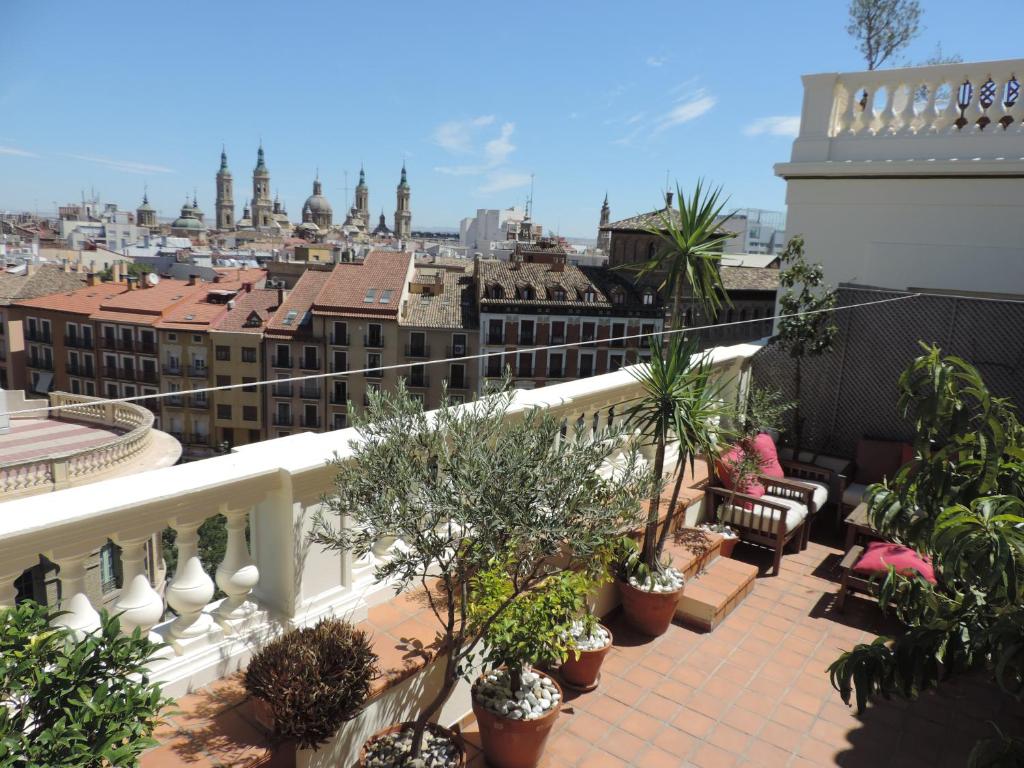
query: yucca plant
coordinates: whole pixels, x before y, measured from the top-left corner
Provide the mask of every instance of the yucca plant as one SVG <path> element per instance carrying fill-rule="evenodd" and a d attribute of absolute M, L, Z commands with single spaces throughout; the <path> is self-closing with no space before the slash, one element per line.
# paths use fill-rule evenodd
<path fill-rule="evenodd" d="M 700 354 L 695 340 L 676 335 L 665 346 L 653 340 L 650 344 L 651 358 L 649 363 L 629 368 L 630 372 L 643 388 L 643 394 L 626 412 L 627 423 L 639 429 L 642 439 L 655 448 L 650 504 L 640 552 L 626 563 L 627 569 L 643 577 L 663 569 L 661 558 L 681 489 L 686 466 L 693 472 L 697 456 L 712 457 L 719 439 L 728 435 L 728 424 L 735 411 L 723 395 L 727 382 L 714 380 L 709 360 Z M 666 457 L 669 445 L 673 440 L 678 442 L 675 482 L 668 512 L 659 532 L 658 525 Z"/>
<path fill-rule="evenodd" d="M 721 252 L 731 235 L 722 228 L 731 216 L 722 214 L 728 199 L 723 197 L 722 187 L 708 188 L 704 180 L 699 178 L 692 195 L 686 196 L 677 184 L 677 211 L 667 207 L 658 215 L 657 224 L 645 230 L 660 239 L 659 247 L 652 258 L 639 264 L 622 265 L 622 269 L 633 271 L 637 280 L 651 275 L 664 273 L 664 278 L 658 286 L 670 300 L 671 312 L 669 325 L 671 329 L 680 329 L 684 291 L 688 285 L 693 298 L 708 317 L 713 317 L 722 305 L 729 302 L 720 273 Z"/>
<path fill-rule="evenodd" d="M 1024 470 L 1024 429 L 1011 402 L 991 395 L 977 369 L 957 356 L 942 357 L 939 348 L 924 346 L 925 353 L 910 364 L 899 380 L 901 414 L 915 423 L 915 457 L 889 481 L 869 488 L 869 519 L 884 536 L 931 556 L 937 584 L 899 574 L 891 568 L 880 585 L 879 606 L 893 611 L 906 628 L 903 634 L 856 646 L 830 665 L 831 681 L 848 704 L 854 693 L 859 710 L 875 695 L 913 698 L 958 673 L 973 670 L 991 672 L 1002 691 L 1018 699 L 1024 698 Z M 1020 764 L 1009 761 L 1024 753 L 1024 744 L 1017 734 L 998 734 L 993 742 L 979 744 L 972 756 L 972 766 Z"/>

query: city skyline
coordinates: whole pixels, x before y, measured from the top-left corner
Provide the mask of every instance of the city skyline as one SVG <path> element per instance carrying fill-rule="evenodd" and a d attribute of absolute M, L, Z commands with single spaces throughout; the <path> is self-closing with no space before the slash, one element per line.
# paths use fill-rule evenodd
<path fill-rule="evenodd" d="M 173 218 L 186 195 L 197 193 L 200 208 L 212 214 L 220 147 L 225 144 L 235 179 L 249 178 L 262 139 L 274 187 L 295 222 L 317 172 L 337 213 L 349 207 L 361 164 L 366 169 L 371 216 L 392 218 L 402 162 L 408 165 L 415 229 L 452 228 L 477 209 L 523 206 L 534 175 L 534 219 L 563 236 L 594 237 L 603 194 L 608 193 L 613 220 L 655 207 L 667 180 L 687 188 L 698 175 L 725 186 L 733 206 L 784 210 L 784 184 L 772 175 L 772 164 L 786 159 L 799 117 L 802 72 L 861 69 L 862 63 L 845 31 L 845 9 L 801 2 L 787 7 L 817 30 L 798 46 L 781 45 L 789 14 L 741 2 L 727 20 L 712 8 L 689 9 L 680 17 L 694 29 L 719 29 L 715 35 L 686 34 L 686 45 L 659 37 L 651 19 L 670 17 L 674 7 L 657 3 L 643 19 L 576 12 L 570 8 L 546 9 L 543 19 L 563 30 L 556 40 L 528 22 L 541 7 L 527 3 L 503 21 L 470 6 L 439 16 L 417 6 L 396 4 L 385 11 L 315 4 L 296 17 L 296 31 L 282 52 L 259 24 L 238 24 L 241 6 L 209 8 L 188 32 L 195 44 L 179 58 L 153 56 L 152 38 L 168 11 L 117 3 L 103 9 L 104 29 L 113 39 L 100 49 L 81 33 L 98 15 L 83 6 L 51 10 L 16 1 L 4 15 L 13 34 L 0 55 L 0 66 L 8 74 L 0 88 L 0 108 L 13 117 L 0 131 L 0 208 L 49 211 L 90 189 L 132 211 L 145 190 L 162 218 Z M 971 61 L 1012 56 L 1011 41 L 985 35 L 985 16 L 962 16 L 957 5 L 927 3 L 924 31 L 900 63 L 923 61 L 938 45 Z M 275 5 L 259 2 L 244 7 L 253 20 L 280 15 Z M 236 217 L 242 213 L 246 194 L 236 189 Z M 34 107 L 45 93 L 49 109 Z"/>

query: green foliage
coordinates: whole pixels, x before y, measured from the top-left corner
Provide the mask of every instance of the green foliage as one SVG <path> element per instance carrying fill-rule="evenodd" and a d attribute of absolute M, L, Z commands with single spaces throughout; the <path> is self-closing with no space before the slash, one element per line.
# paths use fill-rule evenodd
<path fill-rule="evenodd" d="M 570 631 L 572 623 L 586 612 L 586 597 L 593 584 L 584 573 L 565 571 L 554 574 L 529 591 L 515 596 L 513 584 L 508 577 L 508 560 L 496 564 L 474 577 L 470 590 L 469 621 L 481 624 L 484 644 L 483 660 L 489 668 L 507 667 L 514 690 L 520 690 L 522 673 L 526 667 L 553 660 L 564 661 L 573 647 Z"/>
<path fill-rule="evenodd" d="M 796 363 L 794 418 L 793 436 L 798 447 L 802 443 L 804 421 L 799 414 L 802 384 L 802 362 L 804 357 L 819 356 L 832 351 L 838 331 L 832 311 L 837 305 L 836 291 L 825 284 L 823 267 L 819 264 L 810 264 L 805 258 L 803 236 L 797 235 L 790 239 L 781 257 L 784 268 L 780 274 L 780 285 L 786 289 L 779 301 L 780 313 L 785 316 L 778 320 L 778 333 L 771 341 L 785 346 Z"/>
<path fill-rule="evenodd" d="M 68 629 L 51 626 L 46 607 L 28 601 L 13 608 L 0 609 L 0 766 L 55 766 L 82 768 L 106 766 L 136 766 L 140 753 L 157 742 L 151 737 L 162 709 L 172 701 L 162 696 L 160 687 L 149 680 L 146 663 L 158 647 L 142 636 L 137 628 L 129 637 L 121 634 L 118 620 L 102 612 L 100 629 L 78 638 Z"/>
<path fill-rule="evenodd" d="M 908 45 L 911 40 L 917 36 L 920 24 L 921 9 L 918 0 L 851 0 L 848 11 L 849 17 L 846 30 L 855 40 L 869 70 L 876 69 Z"/>
<path fill-rule="evenodd" d="M 128 276 L 139 278 L 140 280 L 152 271 L 152 269 L 144 265 L 132 262 L 126 264 L 122 264 L 122 274 L 127 277 Z M 103 281 L 109 281 L 113 279 L 113 271 L 112 267 L 107 267 L 99 273 L 100 277 Z"/>
<path fill-rule="evenodd" d="M 605 558 L 611 542 L 637 523 L 640 497 L 651 483 L 631 441 L 632 433 L 620 422 L 593 435 L 579 429 L 572 439 L 560 438 L 562 423 L 547 410 L 533 409 L 510 414 L 514 392 L 500 391 L 475 401 L 472 408 L 443 407 L 427 415 L 401 384 L 394 393 L 372 393 L 369 408 L 356 418 L 351 458 L 335 459 L 336 490 L 316 516 L 311 540 L 325 547 L 363 556 L 380 538 L 395 537 L 400 540 L 389 557 L 375 565 L 375 578 L 393 583 L 397 591 L 423 589 L 439 625 L 440 655 L 445 674 L 436 696 L 417 718 L 416 754 L 424 726 L 447 699 L 487 631 L 517 599 L 561 572 L 584 569 Z M 470 620 L 470 590 L 475 578 L 494 567 L 501 562 L 511 595 L 496 605 L 489 619 L 477 611 Z M 614 457 L 617 470 L 608 478 L 599 473 Z"/>
<path fill-rule="evenodd" d="M 796 406 L 795 402 L 784 400 L 781 391 L 771 387 L 761 387 L 752 385 L 746 391 L 744 399 L 737 407 L 737 420 L 740 434 L 749 437 L 755 437 L 762 432 L 781 431 L 783 427 L 785 414 Z"/>
<path fill-rule="evenodd" d="M 672 297 L 670 328 L 679 328 L 684 287 L 688 286 L 695 300 L 708 316 L 713 317 L 724 302 L 728 303 L 719 268 L 721 253 L 730 236 L 723 228 L 729 217 L 721 215 L 728 199 L 722 200 L 722 187 L 707 189 L 703 180 L 699 178 L 692 195 L 687 197 L 677 185 L 677 213 L 667 207 L 660 215 L 657 225 L 647 229 L 649 233 L 658 237 L 661 243 L 654 257 L 638 265 L 622 265 L 622 269 L 633 271 L 638 279 L 654 274 L 666 274 L 658 288 Z"/>
<path fill-rule="evenodd" d="M 656 448 L 650 495 L 650 503 L 640 560 L 646 568 L 644 574 L 663 569 L 661 558 L 685 469 L 694 471 L 697 456 L 712 456 L 715 452 L 716 442 L 728 433 L 725 424 L 734 414 L 734 409 L 727 403 L 723 395 L 726 383 L 713 381 L 712 368 L 707 358 L 698 353 L 696 341 L 675 334 L 666 345 L 650 342 L 651 358 L 649 364 L 629 369 L 643 389 L 643 393 L 626 412 L 628 424 L 639 429 L 643 440 Z M 668 444 L 677 440 L 678 452 L 676 465 L 677 479 L 671 508 L 659 534 L 658 527 L 665 460 Z M 633 567 L 640 561 L 632 558 Z"/>
<path fill-rule="evenodd" d="M 938 584 L 932 585 L 921 578 L 900 576 L 892 568 L 881 583 L 879 602 L 884 610 L 892 609 L 907 628 L 903 635 L 855 647 L 830 666 L 831 681 L 848 703 L 855 689 L 859 709 L 875 694 L 913 697 L 956 673 L 971 670 L 989 670 L 1004 692 L 1019 699 L 1024 697 L 1024 500 L 1024 431 L 1011 404 L 991 395 L 976 368 L 958 357 L 943 357 L 939 349 L 923 345 L 925 353 L 910 364 L 899 380 L 901 413 L 916 427 L 915 457 L 888 482 L 870 487 L 868 499 L 870 523 L 886 536 L 931 556 Z"/>
<path fill-rule="evenodd" d="M 344 621 L 331 618 L 322 620 L 317 625 L 289 631 L 269 643 L 255 653 L 245 673 L 244 684 L 249 693 L 268 702 L 275 716 L 275 740 L 293 740 L 300 748 L 315 748 L 333 736 L 345 721 L 356 715 L 369 693 L 371 683 L 379 674 L 376 655 L 366 634 Z"/>

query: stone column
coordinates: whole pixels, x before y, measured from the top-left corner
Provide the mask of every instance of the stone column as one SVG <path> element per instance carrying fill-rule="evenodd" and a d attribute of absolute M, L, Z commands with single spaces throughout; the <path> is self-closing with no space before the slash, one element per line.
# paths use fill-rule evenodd
<path fill-rule="evenodd" d="M 259 581 L 259 572 L 250 554 L 245 538 L 245 530 L 249 516 L 247 510 L 223 510 L 227 520 L 227 537 L 225 557 L 216 572 L 216 583 L 227 596 L 216 611 L 216 619 L 227 632 L 238 631 L 247 619 L 255 613 L 256 607 L 248 598 L 253 589 Z"/>
<path fill-rule="evenodd" d="M 149 630 L 163 618 L 164 609 L 163 598 L 153 589 L 143 566 L 146 547 L 150 536 L 117 541 L 122 551 L 123 591 L 113 606 L 113 612 L 121 614 L 120 619 L 122 632 L 129 635 L 136 626 L 154 642 L 162 642 L 162 638 Z"/>
<path fill-rule="evenodd" d="M 175 522 L 173 526 L 177 533 L 178 565 L 174 576 L 164 591 L 167 603 L 179 614 L 168 628 L 169 639 L 178 654 L 182 654 L 190 641 L 205 638 L 214 627 L 213 618 L 204 610 L 212 599 L 215 589 L 213 581 L 205 571 L 198 555 L 198 530 L 203 521 Z"/>
<path fill-rule="evenodd" d="M 73 631 L 76 639 L 80 641 L 85 635 L 100 628 L 100 618 L 85 592 L 85 565 L 91 553 L 62 556 L 56 554 L 52 560 L 59 566 L 62 597 L 59 609 L 64 612 L 53 620 L 53 625 L 65 627 Z"/>

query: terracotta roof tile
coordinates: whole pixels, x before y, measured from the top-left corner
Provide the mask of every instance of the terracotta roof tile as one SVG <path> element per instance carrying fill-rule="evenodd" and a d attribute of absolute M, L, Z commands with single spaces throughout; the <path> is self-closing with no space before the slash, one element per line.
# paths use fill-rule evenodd
<path fill-rule="evenodd" d="M 303 319 L 310 310 L 315 300 L 333 273 L 313 270 L 308 270 L 303 273 L 267 325 L 267 332 L 280 335 L 294 335 Z"/>
<path fill-rule="evenodd" d="M 40 266 L 31 274 L 13 274 L 6 272 L 0 272 L 0 306 L 15 301 L 75 290 L 83 286 L 86 280 L 85 273 L 65 272 L 60 266 L 45 264 Z"/>
<path fill-rule="evenodd" d="M 397 317 L 406 277 L 413 256 L 410 252 L 370 251 L 362 262 L 338 263 L 334 268 L 329 279 L 313 303 L 313 310 L 319 314 L 370 316 L 384 315 Z M 370 292 L 373 291 L 373 298 L 369 302 Z"/>
<path fill-rule="evenodd" d="M 433 285 L 435 281 L 429 271 L 438 270 L 442 271 L 443 291 L 438 294 L 410 294 L 407 298 L 407 304 L 404 315 L 399 324 L 405 326 L 435 328 L 473 329 L 478 327 L 478 314 L 476 310 L 473 262 L 463 260 L 458 269 L 422 263 L 418 266 L 414 282 Z"/>
<path fill-rule="evenodd" d="M 776 292 L 779 286 L 779 270 L 774 268 L 722 266 L 721 271 L 724 287 L 729 291 L 751 290 L 756 291 L 767 291 Z"/>
<path fill-rule="evenodd" d="M 234 306 L 214 323 L 212 329 L 216 331 L 262 334 L 279 303 L 279 295 L 277 289 L 255 289 L 250 292 L 239 294 Z M 262 322 L 257 326 L 250 327 L 245 324 L 254 311 Z"/>
<path fill-rule="evenodd" d="M 509 262 L 488 260 L 481 261 L 478 282 L 481 305 L 528 305 L 557 306 L 599 309 L 607 309 L 614 306 L 612 298 L 615 291 L 621 291 L 626 307 L 657 312 L 656 306 L 643 305 L 638 289 L 624 276 L 603 267 L 582 267 L 566 264 L 561 272 L 544 263 L 526 262 L 514 266 Z M 489 294 L 494 286 L 501 286 L 502 298 L 490 298 Z M 587 302 L 584 297 L 589 288 L 595 292 L 595 301 Z M 522 298 L 523 288 L 531 288 L 534 298 Z M 565 298 L 556 298 L 558 289 L 564 292 Z"/>

